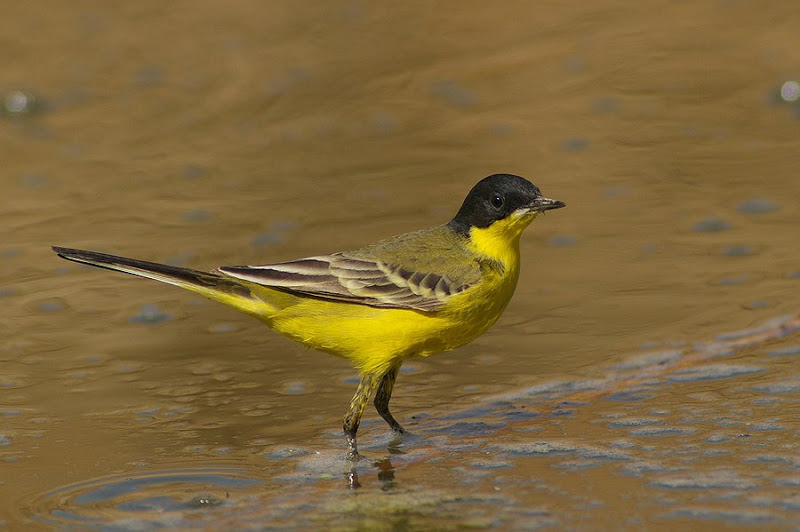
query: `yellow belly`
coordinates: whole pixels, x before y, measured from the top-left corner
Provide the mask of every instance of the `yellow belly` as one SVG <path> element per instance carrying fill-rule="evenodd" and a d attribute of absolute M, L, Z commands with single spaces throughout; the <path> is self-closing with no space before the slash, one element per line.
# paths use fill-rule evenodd
<path fill-rule="evenodd" d="M 489 228 L 473 234 L 470 242 L 476 255 L 488 258 L 493 265 L 486 266 L 479 283 L 449 298 L 440 310 L 432 312 L 403 309 L 383 308 L 293 294 L 245 281 L 239 281 L 250 290 L 247 297 L 194 285 L 185 287 L 257 317 L 278 332 L 308 347 L 346 358 L 362 373 L 382 374 L 407 358 L 425 356 L 448 351 L 470 342 L 489 328 L 500 316 L 514 293 L 519 275 L 519 233 L 533 217 L 529 216 L 510 226 L 496 223 Z M 513 230 L 510 236 L 502 232 Z"/>
<path fill-rule="evenodd" d="M 487 330 L 499 317 L 510 299 L 516 284 L 516 274 L 490 279 L 453 297 L 442 311 L 424 312 L 412 310 L 384 308 L 295 296 L 270 290 L 259 295 L 272 308 L 270 312 L 254 309 L 252 313 L 276 331 L 311 348 L 346 358 L 362 373 L 384 372 L 394 365 L 408 358 L 435 354 L 451 350 L 469 342 Z"/>

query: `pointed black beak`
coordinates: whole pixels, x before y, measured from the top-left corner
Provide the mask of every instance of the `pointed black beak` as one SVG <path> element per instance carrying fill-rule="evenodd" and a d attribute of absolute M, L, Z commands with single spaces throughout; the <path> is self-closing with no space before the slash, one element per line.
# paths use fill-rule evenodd
<path fill-rule="evenodd" d="M 539 196 L 532 201 L 529 205 L 530 212 L 543 212 L 543 211 L 561 208 L 567 206 L 564 202 L 543 197 Z"/>

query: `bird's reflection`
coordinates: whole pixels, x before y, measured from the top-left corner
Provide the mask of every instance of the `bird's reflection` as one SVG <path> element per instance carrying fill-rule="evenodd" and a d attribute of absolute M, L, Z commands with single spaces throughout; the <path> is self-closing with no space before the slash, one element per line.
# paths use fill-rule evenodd
<path fill-rule="evenodd" d="M 396 486 L 395 475 L 395 469 L 389 458 L 384 458 L 371 463 L 377 470 L 377 477 L 381 484 L 381 489 L 385 491 L 391 490 Z M 358 467 L 354 464 L 345 473 L 345 477 L 349 489 L 354 490 L 360 488 L 361 484 L 359 480 Z"/>
<path fill-rule="evenodd" d="M 395 477 L 395 470 L 389 458 L 385 458 L 374 463 L 378 470 L 377 476 L 379 481 L 381 482 L 381 489 L 385 491 L 390 490 L 396 486 Z"/>
<path fill-rule="evenodd" d="M 345 472 L 345 478 L 348 484 L 349 489 L 353 490 L 357 489 L 361 487 L 361 485 L 359 481 L 357 469 L 355 465 L 351 465 L 349 471 Z"/>

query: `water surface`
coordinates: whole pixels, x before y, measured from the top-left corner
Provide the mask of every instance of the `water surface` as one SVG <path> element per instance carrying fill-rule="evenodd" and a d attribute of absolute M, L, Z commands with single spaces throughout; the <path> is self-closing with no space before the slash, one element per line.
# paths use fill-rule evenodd
<path fill-rule="evenodd" d="M 798 103 L 785 100 L 800 63 L 799 7 L 728 2 L 653 3 L 644 11 L 616 1 L 570 7 L 552 3 L 377 6 L 369 3 L 139 2 L 128 5 L 44 2 L 5 6 L 0 137 L 3 148 L 0 273 L 0 521 L 10 529 L 305 529 L 331 526 L 341 529 L 571 528 L 576 529 L 709 527 L 795 528 L 800 510 L 798 290 L 800 286 Z M 502 319 L 485 336 L 450 354 L 408 363 L 396 386 L 392 412 L 413 433 L 399 448 L 389 447 L 384 423 L 368 410 L 361 432 L 366 459 L 352 467 L 342 459 L 341 419 L 355 386 L 354 373 L 343 360 L 305 350 L 234 311 L 164 285 L 63 262 L 48 249 L 56 243 L 200 268 L 281 260 L 348 249 L 388 235 L 446 222 L 475 181 L 496 171 L 522 174 L 569 207 L 539 218 L 522 239 L 523 269 L 517 293 Z"/>

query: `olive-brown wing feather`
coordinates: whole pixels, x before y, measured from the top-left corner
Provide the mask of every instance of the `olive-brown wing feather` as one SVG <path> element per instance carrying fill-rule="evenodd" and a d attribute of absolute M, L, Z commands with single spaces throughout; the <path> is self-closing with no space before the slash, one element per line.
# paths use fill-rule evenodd
<path fill-rule="evenodd" d="M 325 299 L 343 301 L 377 307 L 435 311 L 441 308 L 450 297 L 468 288 L 472 283 L 452 281 L 445 273 L 411 271 L 402 267 L 389 264 L 377 260 L 338 253 L 333 255 L 313 257 L 281 263 L 253 266 L 220 267 L 217 271 L 225 275 L 283 291 Z"/>

